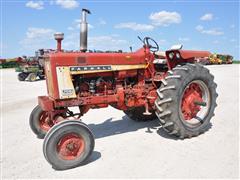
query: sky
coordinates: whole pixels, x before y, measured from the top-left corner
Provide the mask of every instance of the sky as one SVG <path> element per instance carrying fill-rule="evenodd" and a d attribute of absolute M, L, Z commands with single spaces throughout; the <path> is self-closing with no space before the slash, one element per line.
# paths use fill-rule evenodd
<path fill-rule="evenodd" d="M 191 0 L 179 1 L 159 1 L 155 0 L 135 1 L 117 0 L 119 1 L 99 0 L 86 1 L 68 0 L 39 0 L 35 1 L 23 0 L 0 0 L 1 20 L 1 40 L 0 50 L 2 58 L 10 58 L 25 55 L 29 56 L 34 55 L 35 50 L 42 48 L 56 48 L 56 43 L 53 37 L 54 32 L 64 32 L 63 48 L 67 50 L 79 50 L 79 33 L 81 9 L 86 8 L 91 11 L 91 15 L 87 17 L 89 25 L 88 49 L 94 50 L 117 50 L 130 51 L 130 45 L 135 51 L 143 46 L 137 36 L 143 37 L 148 36 L 153 38 L 158 42 L 161 51 L 165 51 L 175 44 L 183 44 L 183 49 L 207 50 L 213 53 L 221 53 L 234 55 L 234 59 L 239 59 L 239 1 L 220 1 L 214 0 L 210 1 L 202 0 L 195 1 Z"/>

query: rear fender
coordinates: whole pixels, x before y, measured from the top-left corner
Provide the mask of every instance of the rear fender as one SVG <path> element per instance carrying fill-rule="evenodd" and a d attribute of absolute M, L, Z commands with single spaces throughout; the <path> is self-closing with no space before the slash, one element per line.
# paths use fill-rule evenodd
<path fill-rule="evenodd" d="M 201 58 L 208 57 L 212 54 L 208 51 L 204 51 L 186 50 L 169 50 L 167 51 L 166 52 L 167 64 L 169 69 L 171 69 L 178 65 L 178 64 L 193 63 L 194 63 L 196 57 L 197 58 Z"/>

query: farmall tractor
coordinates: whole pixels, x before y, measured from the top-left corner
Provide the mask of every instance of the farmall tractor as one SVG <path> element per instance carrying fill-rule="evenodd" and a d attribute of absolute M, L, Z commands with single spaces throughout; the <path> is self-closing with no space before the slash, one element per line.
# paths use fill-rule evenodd
<path fill-rule="evenodd" d="M 214 78 L 205 67 L 194 63 L 194 59 L 198 57 L 205 57 L 211 54 L 206 51 L 194 51 L 174 49 L 165 52 L 166 59 L 158 62 L 158 55 L 159 47 L 156 41 L 149 37 L 145 37 L 142 41 L 143 47 L 135 52 L 127 53 L 116 52 L 106 53 L 96 53 L 87 51 L 87 28 L 86 15 L 91 12 L 83 8 L 82 13 L 80 44 L 80 51 L 76 52 L 63 52 L 61 48 L 61 42 L 63 39 L 63 33 L 56 33 L 55 38 L 57 41 L 57 52 L 51 53 L 44 55 L 45 71 L 48 96 L 38 96 L 38 105 L 33 110 L 30 116 L 30 125 L 34 133 L 40 138 L 44 138 L 43 148 L 43 152 L 46 159 L 55 169 L 67 169 L 82 165 L 91 154 L 94 148 L 94 136 L 88 126 L 79 119 L 91 109 L 98 108 L 105 108 L 111 106 L 122 111 L 133 120 L 138 121 L 149 121 L 158 119 L 161 126 L 169 135 L 173 135 L 182 139 L 197 136 L 207 130 L 210 125 L 210 120 L 214 115 L 217 95 L 216 90 L 217 85 L 214 81 Z M 69 109 L 71 107 L 78 107 L 79 112 L 74 112 Z"/>

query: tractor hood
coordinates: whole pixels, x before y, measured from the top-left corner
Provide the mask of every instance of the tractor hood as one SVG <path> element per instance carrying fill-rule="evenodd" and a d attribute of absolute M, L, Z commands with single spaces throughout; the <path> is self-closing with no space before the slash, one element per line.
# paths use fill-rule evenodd
<path fill-rule="evenodd" d="M 91 65 L 118 65 L 125 64 L 123 65 L 142 64 L 146 64 L 146 60 L 145 59 L 146 53 L 144 48 L 142 48 L 137 51 L 132 53 L 96 53 L 68 52 L 58 52 L 49 54 L 49 59 L 51 63 L 51 64 L 55 64 L 57 67 L 59 63 L 60 64 L 65 66 L 78 65 L 82 66 Z"/>

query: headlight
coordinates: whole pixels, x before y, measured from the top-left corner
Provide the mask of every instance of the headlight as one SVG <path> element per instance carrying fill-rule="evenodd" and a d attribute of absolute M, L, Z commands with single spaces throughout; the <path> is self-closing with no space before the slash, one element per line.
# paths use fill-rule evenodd
<path fill-rule="evenodd" d="M 180 53 L 177 52 L 176 54 L 176 58 L 179 59 L 180 59 Z"/>
<path fill-rule="evenodd" d="M 174 55 L 174 52 L 170 52 L 172 53 L 169 53 L 169 58 L 172 59 L 173 59 Z"/>

